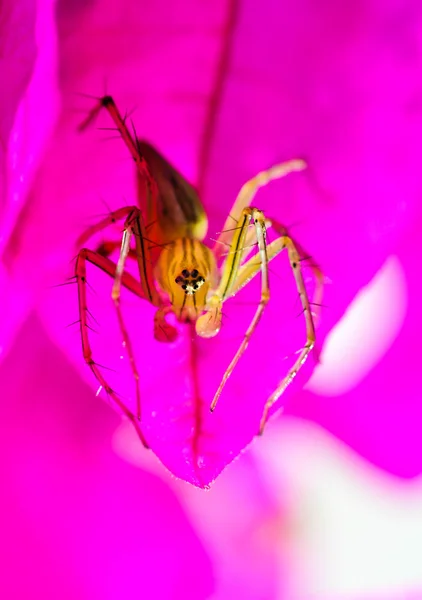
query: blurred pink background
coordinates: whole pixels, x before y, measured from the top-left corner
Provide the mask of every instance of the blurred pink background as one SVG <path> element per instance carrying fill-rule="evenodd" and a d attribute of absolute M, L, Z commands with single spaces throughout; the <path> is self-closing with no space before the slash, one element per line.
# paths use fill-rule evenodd
<path fill-rule="evenodd" d="M 422 8 L 419 2 L 181 2 L 46 2 L 3 2 L 0 14 L 0 379 L 2 394 L 0 481 L 0 599 L 243 598 L 247 600 L 422 599 L 422 417 L 418 354 L 422 329 L 419 240 L 422 229 L 419 146 L 422 138 Z M 197 343 L 200 397 L 191 394 L 190 342 L 183 332 L 174 346 L 158 345 L 152 338 L 153 308 L 127 295 L 122 298 L 140 366 L 146 432 L 153 452 L 145 452 L 131 429 L 96 391 L 98 386 L 83 361 L 78 330 L 67 326 L 78 318 L 76 286 L 52 288 L 71 275 L 76 237 L 106 210 L 135 202 L 134 170 L 122 141 L 106 141 L 108 134 L 93 127 L 82 135 L 75 130 L 93 104 L 76 93 L 100 95 L 107 89 L 123 111 L 132 109 L 137 131 L 160 149 L 184 175 L 199 187 L 210 219 L 209 236 L 215 238 L 243 181 L 274 163 L 297 156 L 307 158 L 309 169 L 260 191 L 255 204 L 290 227 L 294 235 L 324 270 L 327 284 L 317 342 L 322 351 L 320 366 L 311 361 L 280 402 L 285 410 L 273 418 L 262 438 L 253 440 L 264 401 L 288 368 L 286 359 L 304 344 L 304 328 L 285 256 L 272 264 L 272 304 L 212 416 L 208 404 L 252 313 L 247 304 L 228 303 L 226 324 L 216 340 Z M 120 393 L 133 401 L 133 385 L 110 301 L 111 282 L 90 270 L 92 312 L 99 321 L 99 336 L 92 341 L 99 361 L 116 369 L 109 377 Z M 259 289 L 252 284 L 241 300 L 256 301 Z M 106 115 L 101 115 L 97 126 L 110 126 Z"/>

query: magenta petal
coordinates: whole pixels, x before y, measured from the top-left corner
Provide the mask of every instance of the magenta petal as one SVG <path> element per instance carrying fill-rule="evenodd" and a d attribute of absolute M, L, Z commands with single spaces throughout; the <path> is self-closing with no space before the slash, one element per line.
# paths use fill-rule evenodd
<path fill-rule="evenodd" d="M 36 10 L 36 3 L 31 1 L 16 3 L 11 0 L 2 4 L 2 18 L 0 22 L 1 55 L 0 66 L 0 78 L 2 93 L 0 97 L 0 163 L 1 167 L 0 190 L 0 224 L 3 220 L 6 208 L 8 188 L 6 175 L 8 167 L 7 162 L 7 152 L 10 142 L 10 138 L 16 114 L 18 107 L 32 74 L 36 58 L 35 32 Z"/>
<path fill-rule="evenodd" d="M 303 391 L 290 406 L 289 412 L 318 422 L 342 439 L 358 452 L 378 466 L 400 477 L 415 477 L 422 472 L 422 446 L 420 440 L 420 431 L 422 419 L 422 383 L 419 374 L 420 367 L 419 342 L 422 330 L 422 316 L 420 306 L 422 288 L 420 278 L 416 276 L 420 269 L 420 255 L 415 249 L 419 244 L 422 221 L 420 217 L 397 248 L 395 255 L 404 272 L 407 297 L 407 308 L 404 320 L 396 338 L 370 373 L 351 389 L 333 396 Z M 392 296 L 386 296 L 383 300 L 386 310 L 391 313 Z"/>
<path fill-rule="evenodd" d="M 28 274 L 19 270 L 19 239 L 23 232 L 22 211 L 28 199 L 32 183 L 47 141 L 52 130 L 57 111 L 56 103 L 54 2 L 40 0 L 36 2 L 3 3 L 0 24 L 1 54 L 0 69 L 0 86 L 2 90 L 0 97 L 0 302 L 0 312 L 8 318 L 2 321 L 0 329 L 0 354 L 5 354 L 16 331 L 27 315 L 33 301 L 34 291 Z"/>
<path fill-rule="evenodd" d="M 417 213 L 422 189 L 417 152 L 422 134 L 422 121 L 418 107 L 421 67 L 417 44 L 421 20 L 420 10 L 397 11 L 394 7 L 347 4 L 315 6 L 303 1 L 283 10 L 268 1 L 258 13 L 254 2 L 244 2 L 237 15 L 232 52 L 227 68 L 215 126 L 206 142 L 211 144 L 204 197 L 210 218 L 210 236 L 219 230 L 242 183 L 261 169 L 285 159 L 300 155 L 309 161 L 309 170 L 273 185 L 256 197 L 257 206 L 291 227 L 293 234 L 322 267 L 329 281 L 319 339 L 320 345 L 361 287 L 371 279 L 405 233 Z M 214 392 L 252 316 L 253 307 L 228 302 L 224 327 L 216 340 L 191 342 L 187 328 L 173 345 L 159 344 L 152 339 L 153 308 L 125 294 L 123 303 L 141 376 L 144 433 L 153 451 L 174 474 L 204 488 L 256 435 L 264 401 L 287 370 L 290 358 L 305 342 L 297 294 L 284 256 L 274 262 L 271 286 L 273 300 L 244 357 L 229 382 L 213 416 L 207 411 Z M 101 70 L 108 72 L 108 87 L 123 110 L 138 105 L 134 118 L 138 131 L 157 145 L 190 178 L 198 177 L 201 142 L 230 16 L 226 7 L 207 15 L 193 5 L 175 16 L 169 9 L 167 29 L 164 24 L 166 12 L 149 7 L 138 32 L 132 17 L 135 5 L 127 2 L 110 39 L 109 21 L 116 15 L 102 11 L 62 16 L 61 58 L 66 109 L 70 106 L 69 89 L 102 94 Z M 45 279 L 58 284 L 65 276 L 64 262 L 75 252 L 73 245 L 78 233 L 104 209 L 98 197 L 102 195 L 113 208 L 135 202 L 132 165 L 120 142 L 100 144 L 93 131 L 77 137 L 75 118 L 64 112 L 38 188 L 37 206 L 23 243 L 22 263 L 29 272 L 34 259 L 40 262 Z M 92 336 L 96 360 L 117 372 L 104 372 L 117 391 L 134 407 L 134 386 L 109 297 L 111 283 L 91 270 L 88 276 L 98 295 L 90 298 L 91 311 L 99 324 L 100 337 Z M 86 377 L 92 377 L 82 362 L 78 332 L 64 331 L 64 325 L 77 319 L 75 288 L 49 294 L 40 310 L 50 333 Z M 93 28 L 96 32 L 95 57 L 78 58 L 81 42 Z M 253 283 L 238 300 L 256 303 L 260 289 Z M 312 361 L 285 397 L 297 389 L 312 370 Z M 390 33 L 389 23 L 399 23 L 400 35 Z M 129 49 L 120 41 L 130 39 L 134 39 Z M 105 117 L 98 123 L 109 124 Z"/>
<path fill-rule="evenodd" d="M 214 586 L 210 560 L 174 493 L 159 478 L 122 462 L 111 449 L 110 440 L 115 423 L 115 415 L 94 399 L 58 351 L 46 337 L 37 319 L 31 318 L 18 336 L 16 344 L 0 368 L 2 387 L 2 417 L 0 421 L 0 469 L 1 491 L 0 532 L 0 598 L 21 599 L 112 600 L 131 597 L 188 599 L 193 600 L 209 598 Z"/>

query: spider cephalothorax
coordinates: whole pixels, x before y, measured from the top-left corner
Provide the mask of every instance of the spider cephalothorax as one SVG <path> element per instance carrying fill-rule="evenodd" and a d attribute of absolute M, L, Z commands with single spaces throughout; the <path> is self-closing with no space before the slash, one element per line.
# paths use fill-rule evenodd
<path fill-rule="evenodd" d="M 161 252 L 154 270 L 154 275 L 160 289 L 167 298 L 175 314 L 181 321 L 196 320 L 206 308 L 208 292 L 218 284 L 216 262 L 212 251 L 199 240 L 188 238 L 181 238 L 166 245 Z"/>
<path fill-rule="evenodd" d="M 139 435 L 145 443 L 139 423 L 141 412 L 139 377 L 120 306 L 120 290 L 122 285 L 157 308 L 154 320 L 154 334 L 157 340 L 171 343 L 177 335 L 177 328 L 167 323 L 166 316 L 172 312 L 180 322 L 194 321 L 197 335 L 206 338 L 217 335 L 221 327 L 223 302 L 235 295 L 259 273 L 261 274 L 261 296 L 254 316 L 234 357 L 224 374 L 211 405 L 213 411 L 227 380 L 244 352 L 270 298 L 268 263 L 283 250 L 287 251 L 305 317 L 306 329 L 306 342 L 294 364 L 266 402 L 260 425 L 262 433 L 270 408 L 294 378 L 315 345 L 314 322 L 300 264 L 305 254 L 287 233 L 286 228 L 251 205 L 257 190 L 272 180 L 280 178 L 291 172 L 303 170 L 306 166 L 303 160 L 293 160 L 280 164 L 260 173 L 243 185 L 212 250 L 203 243 L 207 230 L 207 217 L 196 191 L 163 157 L 148 144 L 131 135 L 111 96 L 103 97 L 83 125 L 87 124 L 101 107 L 105 107 L 112 117 L 135 162 L 142 194 L 139 199 L 139 206 L 125 207 L 114 212 L 80 237 L 81 246 L 92 235 L 118 220 L 125 220 L 119 260 L 116 264 L 103 254 L 85 248 L 80 250 L 76 265 L 76 276 L 78 280 L 81 330 L 84 357 L 100 384 L 135 425 Z M 114 278 L 112 297 L 116 306 L 123 337 L 136 382 L 137 414 L 131 412 L 110 387 L 93 359 L 87 332 L 86 281 L 86 261 L 91 262 Z M 139 272 L 139 282 L 124 269 L 128 256 L 136 258 Z M 317 281 L 316 291 L 317 303 L 321 300 L 322 274 L 316 266 L 311 265 Z M 271 226 L 279 236 L 272 243 L 267 242 L 267 230 Z M 250 257 L 251 247 L 258 251 Z M 149 221 L 148 234 L 144 219 Z"/>

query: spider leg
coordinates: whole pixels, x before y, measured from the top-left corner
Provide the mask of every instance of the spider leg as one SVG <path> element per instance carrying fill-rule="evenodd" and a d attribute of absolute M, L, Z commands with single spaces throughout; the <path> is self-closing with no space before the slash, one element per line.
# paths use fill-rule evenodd
<path fill-rule="evenodd" d="M 287 249 L 290 263 L 295 279 L 305 317 L 307 340 L 296 362 L 268 400 L 265 405 L 260 425 L 260 435 L 263 432 L 270 408 L 275 403 L 295 377 L 307 359 L 311 350 L 315 348 L 315 327 L 314 318 L 301 271 L 300 263 L 307 255 L 303 248 L 288 235 L 286 228 L 275 220 L 265 219 L 266 227 L 272 226 L 280 236 L 267 246 L 267 257 L 269 262 L 285 249 Z M 261 259 L 260 255 L 255 255 L 240 267 L 234 284 L 230 293 L 230 298 L 238 293 L 261 269 Z M 323 272 L 314 262 L 310 267 L 313 272 L 316 283 L 312 304 L 318 305 L 322 302 L 323 286 Z"/>
<path fill-rule="evenodd" d="M 257 247 L 256 234 L 255 228 L 250 223 L 248 229 L 246 236 L 242 254 L 240 262 L 243 263 L 253 251 Z M 220 271 L 224 271 L 227 259 L 233 252 L 230 248 L 230 244 L 226 243 L 222 243 L 230 249 L 219 256 L 224 257 L 224 260 L 220 267 Z M 237 250 L 233 251 L 237 253 Z M 268 227 L 267 224 L 266 222 L 266 227 Z"/>
<path fill-rule="evenodd" d="M 137 260 L 139 269 L 142 290 L 141 297 L 156 305 L 161 303 L 154 283 L 149 248 L 146 243 L 145 229 L 140 210 L 134 206 L 120 208 L 113 212 L 96 224 L 87 229 L 79 238 L 77 242 L 78 247 L 84 244 L 90 237 L 114 223 L 126 217 L 125 228 L 122 241 L 119 261 L 114 270 L 115 281 L 113 287 L 112 296 L 116 309 L 118 320 L 124 343 L 129 359 L 136 386 L 137 408 L 137 414 L 139 421 L 141 417 L 139 376 L 130 339 L 124 321 L 120 305 L 120 288 L 124 271 L 125 260 L 129 254 Z M 135 214 L 137 219 L 134 225 L 136 229 L 136 247 L 135 252 L 129 247 L 132 228 L 128 229 L 128 223 Z M 116 246 L 116 242 L 109 242 L 98 248 L 96 254 L 105 256 L 113 251 Z"/>
<path fill-rule="evenodd" d="M 301 256 L 305 256 L 302 249 L 287 235 L 285 228 L 275 221 L 272 221 L 273 228 L 281 235 L 278 239 L 287 250 L 290 263 L 305 316 L 306 332 L 306 342 L 299 354 L 299 356 L 287 374 L 281 381 L 275 390 L 268 399 L 265 404 L 259 430 L 260 436 L 263 433 L 270 409 L 283 393 L 296 376 L 308 358 L 310 353 L 315 346 L 315 326 L 308 295 L 301 270 Z M 312 267 L 316 281 L 315 296 L 314 301 L 320 304 L 322 299 L 323 281 L 323 276 L 322 272 L 317 265 L 312 265 Z"/>
<path fill-rule="evenodd" d="M 287 234 L 287 229 L 274 220 L 266 220 L 264 226 L 265 266 L 263 262 L 263 253 L 257 231 L 259 253 L 240 267 L 241 258 L 246 258 L 249 253 L 247 241 L 239 251 L 234 242 L 239 239 L 239 228 L 243 228 L 241 218 L 233 228 L 233 218 L 252 202 L 258 190 L 273 180 L 283 177 L 292 172 L 304 170 L 307 164 L 298 158 L 275 166 L 260 173 L 243 185 L 213 249 L 217 261 L 224 253 L 224 247 L 230 244 L 230 252 L 223 265 L 222 284 L 227 273 L 234 274 L 235 279 L 223 297 L 211 298 L 208 312 L 215 311 L 212 319 L 208 317 L 209 328 L 214 327 L 221 312 L 221 301 L 235 294 L 261 270 L 262 276 L 261 302 L 238 352 L 227 370 L 211 405 L 211 410 L 215 407 L 222 390 L 237 361 L 246 348 L 250 336 L 262 315 L 263 310 L 261 306 L 262 300 L 269 293 L 268 282 L 268 262 L 286 247 L 305 316 L 307 340 L 297 360 L 266 403 L 260 425 L 260 433 L 262 434 L 270 409 L 294 378 L 307 359 L 315 344 L 315 326 L 306 289 L 300 267 L 300 260 L 305 258 L 305 253 Z M 315 299 L 319 304 L 322 297 L 323 274 L 316 265 L 311 265 L 316 281 Z M 280 237 L 266 247 L 265 227 L 273 226 Z M 245 236 L 243 240 L 251 238 Z M 265 293 L 265 279 L 267 284 Z M 230 256 L 234 252 L 235 257 Z"/>
<path fill-rule="evenodd" d="M 155 306 L 161 306 L 161 300 L 155 285 L 152 262 L 150 252 L 149 243 L 146 234 L 142 213 L 139 208 L 133 207 L 127 218 L 125 223 L 119 260 L 117 264 L 115 280 L 113 287 L 112 297 L 115 300 L 119 290 L 120 286 L 121 277 L 124 271 L 125 262 L 130 251 L 130 242 L 133 236 L 135 236 L 135 249 L 141 284 L 146 298 Z"/>
<path fill-rule="evenodd" d="M 247 237 L 248 227 L 252 219 L 254 223 L 255 233 L 258 244 L 258 250 L 261 272 L 261 298 L 252 320 L 246 332 L 239 348 L 225 372 L 209 409 L 214 410 L 225 385 L 240 358 L 246 350 L 252 335 L 261 318 L 270 297 L 268 270 L 268 256 L 267 251 L 265 218 L 262 212 L 254 208 L 243 208 L 232 242 L 229 255 L 226 261 L 219 286 L 210 300 L 210 312 L 215 311 L 221 316 L 221 308 L 224 300 L 231 296 L 235 284 Z M 205 313 L 198 321 L 200 328 L 203 321 L 210 327 L 209 316 Z"/>
<path fill-rule="evenodd" d="M 103 107 L 108 111 L 129 151 L 135 163 L 138 172 L 146 182 L 147 193 L 153 205 L 158 197 L 158 189 L 155 180 L 152 178 L 148 164 L 143 155 L 140 148 L 140 143 L 136 135 L 135 130 L 133 126 L 133 137 L 126 123 L 127 117 L 122 117 L 112 97 L 108 95 L 99 98 L 97 105 L 92 110 L 78 128 L 80 132 L 88 127 L 90 123 L 94 120 Z"/>
<path fill-rule="evenodd" d="M 77 248 L 83 247 L 90 238 L 97 233 L 103 230 L 109 226 L 121 220 L 129 215 L 132 211 L 137 208 L 134 206 L 126 206 L 111 212 L 104 218 L 94 225 L 93 225 L 86 229 L 78 238 L 76 244 Z"/>
<path fill-rule="evenodd" d="M 243 209 L 251 204 L 258 190 L 272 181 L 283 177 L 293 172 L 304 170 L 307 165 L 302 159 L 294 159 L 289 161 L 275 165 L 269 169 L 261 172 L 244 184 L 240 190 L 228 217 L 216 241 L 213 251 L 217 261 L 224 253 L 224 246 L 231 243 L 236 227 L 233 222 L 233 219 L 237 219 Z"/>
<path fill-rule="evenodd" d="M 124 269 L 124 264 L 128 254 L 135 257 L 137 261 L 139 270 L 141 284 L 143 289 L 143 297 L 158 307 L 161 303 L 158 293 L 155 287 L 149 241 L 146 234 L 146 230 L 141 211 L 135 206 L 124 207 L 112 212 L 96 224 L 88 228 L 84 233 L 79 236 L 77 243 L 78 248 L 86 243 L 90 237 L 114 223 L 126 217 L 121 251 L 122 252 L 124 239 L 126 239 L 125 253 L 124 258 L 121 253 L 118 265 L 117 273 L 122 273 Z M 115 246 L 114 242 L 103 244 L 104 250 L 103 255 L 112 252 Z M 129 247 L 130 238 L 135 234 L 136 246 L 135 253 Z"/>
<path fill-rule="evenodd" d="M 213 411 L 225 385 L 240 358 L 246 349 L 250 338 L 258 323 L 269 299 L 268 263 L 286 247 L 305 316 L 307 340 L 297 360 L 286 376 L 277 387 L 275 391 L 266 402 L 260 425 L 260 433 L 262 434 L 270 408 L 282 394 L 306 361 L 315 344 L 315 328 L 310 303 L 300 267 L 300 262 L 306 255 L 303 250 L 287 233 L 286 228 L 274 220 L 264 219 L 262 213 L 254 209 L 244 209 L 244 214 L 249 210 L 255 213 L 250 217 L 254 219 L 259 252 L 240 267 L 239 264 L 245 252 L 245 246 L 250 236 L 245 233 L 242 238 L 242 232 L 246 225 L 241 218 L 233 236 L 230 252 L 226 261 L 220 286 L 215 295 L 219 297 L 221 303 L 226 299 L 233 296 L 243 287 L 261 270 L 262 277 L 261 300 L 253 319 L 235 356 L 223 376 L 222 380 L 211 404 L 211 411 Z M 316 264 L 311 265 L 316 280 L 315 299 L 320 304 L 322 294 L 323 274 Z M 276 230 L 280 237 L 267 246 L 265 233 L 267 227 L 271 226 Z M 234 277 L 234 281 L 230 283 L 229 277 Z M 224 289 L 223 293 L 220 288 Z"/>
<path fill-rule="evenodd" d="M 135 207 L 128 216 L 126 220 L 122 240 L 120 254 L 116 268 L 114 282 L 112 290 L 112 297 L 117 311 L 120 327 L 124 337 L 124 341 L 130 360 L 133 375 L 136 383 L 137 403 L 137 417 L 141 421 L 141 405 L 139 385 L 139 374 L 136 365 L 134 355 L 129 337 L 124 322 L 120 304 L 120 299 L 122 278 L 125 271 L 125 263 L 130 251 L 130 244 L 132 236 L 135 236 L 135 242 L 136 246 L 135 250 L 143 292 L 148 300 L 155 306 L 161 306 L 161 300 L 155 285 L 149 248 L 146 242 L 145 228 L 141 211 Z M 156 319 L 153 324 L 156 325 Z"/>
<path fill-rule="evenodd" d="M 171 307 L 163 307 L 161 299 L 156 287 L 154 277 L 150 249 L 145 236 L 145 226 L 143 221 L 142 212 L 135 207 L 126 219 L 120 254 L 116 269 L 116 273 L 112 293 L 112 297 L 116 307 L 119 306 L 121 278 L 124 272 L 124 268 L 127 257 L 130 252 L 130 242 L 132 237 L 135 236 L 135 253 L 139 271 L 141 283 L 145 296 L 153 305 L 159 307 L 154 318 L 154 336 L 157 341 L 166 342 L 171 342 L 175 340 L 177 336 L 177 330 L 166 322 L 165 317 L 168 313 L 172 311 Z"/>
<path fill-rule="evenodd" d="M 255 228 L 250 224 L 246 235 L 245 242 L 241 258 L 241 262 L 242 266 L 240 267 L 236 281 L 234 285 L 238 289 L 242 289 L 237 287 L 237 280 L 242 270 L 246 260 L 248 257 L 256 248 L 258 244 L 257 241 Z M 259 253 L 254 255 L 254 259 L 257 265 L 256 274 L 260 268 L 260 264 Z M 265 221 L 266 230 L 272 227 L 272 221 L 266 218 Z M 225 258 L 221 266 L 221 270 L 225 270 L 225 263 L 227 259 Z M 221 256 L 227 257 L 231 252 L 228 251 Z M 271 244 L 267 245 L 267 251 L 270 252 Z M 225 246 L 230 246 L 230 244 L 224 243 Z M 230 295 L 234 296 L 234 292 Z M 270 254 L 269 259 L 270 261 Z"/>
<path fill-rule="evenodd" d="M 320 315 L 319 313 L 319 309 L 323 299 L 324 277 L 323 271 L 313 259 L 308 265 L 312 272 L 315 280 L 315 288 L 312 300 L 312 306 L 314 307 L 314 311 L 309 311 L 310 316 L 314 321 L 314 326 L 318 324 Z M 286 227 L 274 219 L 268 219 L 265 223 L 271 223 L 271 227 L 277 232 L 280 237 L 288 239 L 295 249 L 299 257 L 299 263 L 309 260 L 310 256 L 308 252 L 294 239 L 290 236 Z M 306 288 L 305 288 L 301 271 L 301 267 L 299 264 L 299 275 L 295 275 L 295 277 L 299 293 L 301 293 L 298 283 L 297 278 L 300 274 L 301 282 L 306 296 Z M 303 306 L 303 298 L 302 300 L 302 304 L 305 314 L 308 309 Z"/>
<path fill-rule="evenodd" d="M 268 262 L 272 261 L 276 256 L 286 248 L 286 243 L 285 238 L 292 239 L 300 258 L 300 262 L 304 261 L 309 256 L 301 246 L 287 234 L 287 229 L 282 225 L 273 220 L 266 219 L 265 223 L 267 228 L 271 226 L 281 235 L 267 246 Z M 231 291 L 230 297 L 234 296 L 257 275 L 261 267 L 261 261 L 258 253 L 240 267 L 234 284 Z M 324 278 L 323 273 L 319 266 L 313 261 L 309 266 L 313 273 L 316 284 L 314 294 L 312 301 L 312 305 L 316 307 L 313 316 L 317 320 L 319 316 L 317 307 L 321 304 L 323 295 L 323 282 Z"/>
<path fill-rule="evenodd" d="M 113 241 L 109 240 L 111 241 L 106 241 L 102 243 L 97 247 L 96 252 L 104 257 L 108 257 L 117 249 L 121 248 L 121 241 Z M 136 253 L 134 249 L 130 249 L 128 254 L 131 258 L 136 260 Z"/>
<path fill-rule="evenodd" d="M 112 297 L 116 310 L 120 327 L 123 337 L 123 342 L 128 354 L 133 376 L 135 381 L 136 393 L 137 417 L 140 422 L 141 419 L 141 403 L 139 381 L 139 372 L 138 372 L 130 339 L 125 324 L 121 308 L 120 301 L 122 279 L 124 271 L 125 262 L 130 250 L 130 237 L 126 229 L 123 234 L 120 254 L 115 273 L 115 277 L 112 290 Z"/>
<path fill-rule="evenodd" d="M 78 299 L 80 318 L 80 326 L 82 345 L 84 360 L 90 368 L 100 385 L 112 399 L 127 418 L 132 422 L 139 437 L 145 447 L 149 448 L 137 419 L 133 413 L 118 396 L 116 392 L 110 387 L 93 358 L 87 330 L 87 309 L 86 287 L 87 283 L 86 274 L 86 261 L 90 262 L 114 278 L 116 274 L 116 265 L 110 260 L 88 249 L 82 249 L 77 256 L 75 270 L 78 286 Z M 121 274 L 121 283 L 133 293 L 139 297 L 144 299 L 143 290 L 139 283 L 128 273 Z M 128 337 L 119 309 L 118 311 L 119 324 L 123 334 L 124 340 L 127 341 Z M 132 365 L 131 352 L 132 350 L 130 344 L 126 346 Z M 139 377 L 136 381 L 137 391 L 137 399 L 139 396 L 138 388 L 139 384 Z"/>

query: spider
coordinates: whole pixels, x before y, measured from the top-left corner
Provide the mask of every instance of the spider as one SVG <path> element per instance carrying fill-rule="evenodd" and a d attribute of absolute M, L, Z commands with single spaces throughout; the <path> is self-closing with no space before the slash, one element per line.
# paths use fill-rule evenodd
<path fill-rule="evenodd" d="M 274 166 L 261 172 L 242 186 L 221 232 L 212 249 L 203 243 L 207 230 L 207 216 L 195 189 L 149 144 L 138 139 L 135 129 L 131 132 L 110 95 L 101 98 L 78 129 L 84 130 L 103 108 L 107 110 L 134 160 L 140 189 L 139 206 L 126 206 L 112 212 L 79 237 L 78 248 L 84 245 L 90 237 L 114 223 L 123 221 L 122 243 L 107 242 L 95 251 L 84 247 L 78 253 L 75 271 L 77 282 L 83 356 L 100 385 L 133 424 L 143 444 L 148 447 L 141 429 L 141 399 L 138 370 L 120 304 L 121 285 L 157 308 L 154 319 L 154 337 L 163 343 L 176 340 L 177 331 L 165 318 L 172 312 L 180 323 L 194 323 L 196 334 L 204 338 L 216 336 L 221 328 L 223 303 L 234 296 L 260 272 L 261 276 L 261 296 L 254 315 L 239 347 L 223 376 L 210 407 L 213 412 L 227 381 L 245 350 L 270 298 L 268 263 L 286 248 L 305 317 L 306 341 L 294 364 L 265 403 L 259 429 L 262 435 L 267 419 L 269 410 L 293 380 L 315 346 L 315 328 L 311 305 L 308 297 L 301 270 L 301 260 L 307 259 L 304 251 L 290 236 L 284 226 L 251 205 L 258 189 L 272 181 L 306 168 L 304 160 L 294 159 Z M 87 331 L 86 265 L 87 261 L 113 277 L 112 295 L 124 344 L 127 351 L 136 386 L 136 414 L 129 409 L 108 383 L 93 358 Z M 316 282 L 315 294 L 320 302 L 322 294 L 322 273 L 316 265 L 311 264 Z M 139 280 L 125 270 L 126 259 L 130 256 L 136 260 L 139 272 Z M 267 230 L 271 226 L 279 236 L 267 244 Z M 108 257 L 119 245 L 120 253 L 117 264 Z M 253 256 L 248 257 L 255 246 L 258 250 Z"/>

